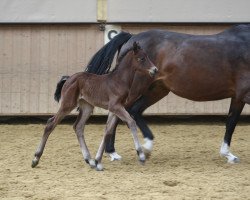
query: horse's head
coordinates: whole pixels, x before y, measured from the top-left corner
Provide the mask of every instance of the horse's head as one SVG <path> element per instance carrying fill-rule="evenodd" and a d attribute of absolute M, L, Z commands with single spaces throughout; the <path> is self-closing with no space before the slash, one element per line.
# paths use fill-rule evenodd
<path fill-rule="evenodd" d="M 132 66 L 135 68 L 133 69 L 142 73 L 146 73 L 150 75 L 153 78 L 158 70 L 157 68 L 152 62 L 149 58 L 148 56 L 139 45 L 137 42 L 134 42 L 133 45 L 133 51 Z"/>

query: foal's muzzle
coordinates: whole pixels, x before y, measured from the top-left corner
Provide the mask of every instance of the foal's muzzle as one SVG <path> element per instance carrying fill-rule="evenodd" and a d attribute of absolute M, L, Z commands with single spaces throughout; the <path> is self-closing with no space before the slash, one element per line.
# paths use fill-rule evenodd
<path fill-rule="evenodd" d="M 157 72 L 158 72 L 158 68 L 155 66 L 154 66 L 149 69 L 149 73 L 151 77 L 154 77 Z"/>

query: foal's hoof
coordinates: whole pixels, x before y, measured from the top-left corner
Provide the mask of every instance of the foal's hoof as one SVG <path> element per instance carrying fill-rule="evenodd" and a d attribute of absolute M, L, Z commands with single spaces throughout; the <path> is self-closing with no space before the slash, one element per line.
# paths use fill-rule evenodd
<path fill-rule="evenodd" d="M 96 166 L 96 164 L 94 160 L 92 159 L 85 159 L 85 161 L 91 168 L 95 168 Z"/>
<path fill-rule="evenodd" d="M 139 162 L 141 165 L 145 165 L 146 160 L 139 160 Z"/>
<path fill-rule="evenodd" d="M 139 156 L 139 160 L 140 164 L 144 165 L 146 160 L 146 157 L 144 153 L 140 153 Z"/>
<path fill-rule="evenodd" d="M 95 171 L 103 171 L 104 169 L 102 164 L 100 163 L 97 164 L 95 169 L 97 170 Z"/>
<path fill-rule="evenodd" d="M 90 159 L 89 162 L 89 164 L 91 168 L 95 168 L 96 166 L 96 164 L 94 160 L 92 159 Z"/>
<path fill-rule="evenodd" d="M 32 161 L 31 167 L 33 168 L 37 166 L 39 162 L 39 160 L 36 156 Z"/>

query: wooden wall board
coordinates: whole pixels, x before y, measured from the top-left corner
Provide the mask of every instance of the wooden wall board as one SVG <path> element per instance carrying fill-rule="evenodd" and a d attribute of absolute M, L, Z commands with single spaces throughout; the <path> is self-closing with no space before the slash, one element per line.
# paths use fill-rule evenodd
<path fill-rule="evenodd" d="M 59 105 L 54 101 L 53 97 L 56 85 L 62 75 L 70 75 L 84 69 L 91 58 L 104 44 L 104 33 L 98 29 L 100 25 L 94 24 L 79 24 L 71 25 L 67 24 L 47 25 L 27 25 L 0 25 L 0 115 L 49 115 L 56 112 Z M 227 114 L 230 100 L 228 99 L 220 101 L 204 102 L 195 102 L 184 99 L 170 93 L 169 95 L 146 110 L 145 114 L 155 115 L 216 114 Z M 179 32 L 194 34 L 212 34 L 217 33 L 229 27 L 229 24 L 145 24 L 121 24 L 122 29 L 135 34 L 144 31 L 155 28 L 166 29 Z M 99 115 L 108 114 L 102 109 L 96 108 L 94 114 Z M 242 112 L 245 114 L 250 114 L 250 109 L 247 105 Z"/>

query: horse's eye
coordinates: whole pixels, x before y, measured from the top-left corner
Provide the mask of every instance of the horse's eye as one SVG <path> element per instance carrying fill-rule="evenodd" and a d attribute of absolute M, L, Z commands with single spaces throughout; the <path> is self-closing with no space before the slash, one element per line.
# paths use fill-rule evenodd
<path fill-rule="evenodd" d="M 137 58 L 138 63 L 139 62 L 142 62 L 146 59 L 143 57 L 139 58 Z"/>

